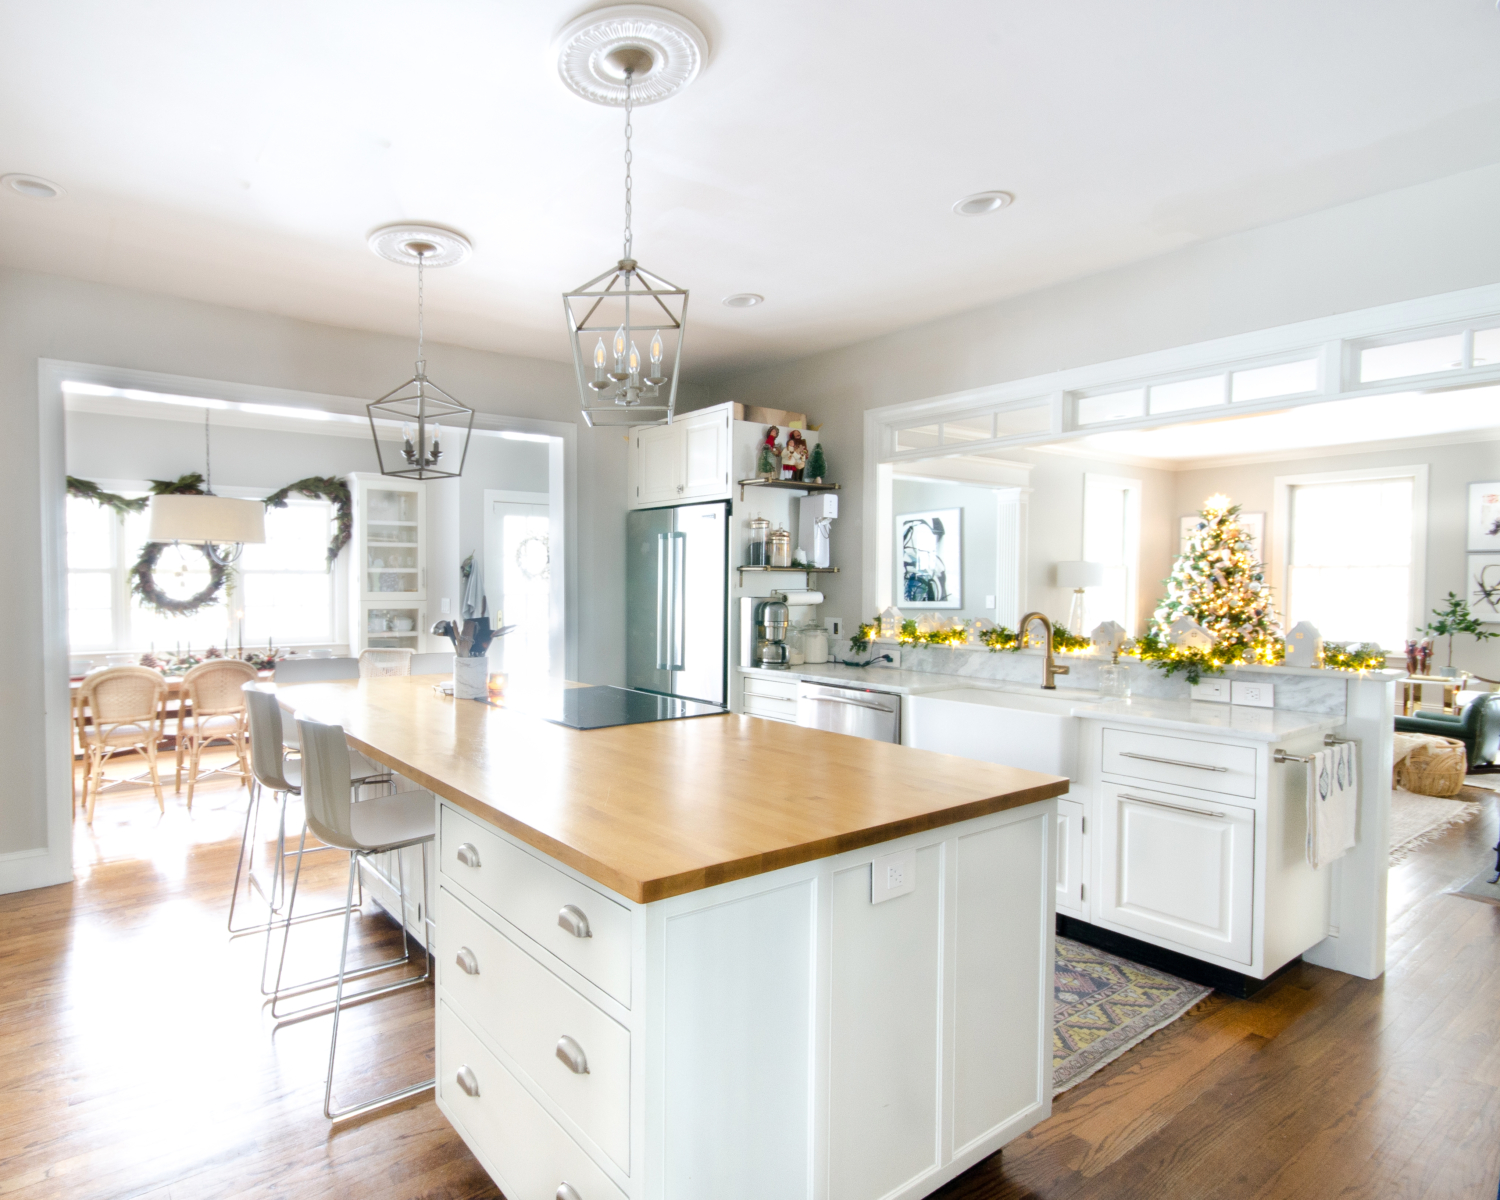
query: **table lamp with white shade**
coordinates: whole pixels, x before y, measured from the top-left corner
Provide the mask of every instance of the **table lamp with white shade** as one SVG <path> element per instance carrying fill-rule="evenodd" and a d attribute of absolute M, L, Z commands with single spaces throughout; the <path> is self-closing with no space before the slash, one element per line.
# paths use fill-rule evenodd
<path fill-rule="evenodd" d="M 1070 633 L 1082 636 L 1085 622 L 1085 588 L 1101 585 L 1104 581 L 1104 564 L 1086 561 L 1067 561 L 1055 563 L 1057 587 L 1074 589 L 1067 626 Z"/>

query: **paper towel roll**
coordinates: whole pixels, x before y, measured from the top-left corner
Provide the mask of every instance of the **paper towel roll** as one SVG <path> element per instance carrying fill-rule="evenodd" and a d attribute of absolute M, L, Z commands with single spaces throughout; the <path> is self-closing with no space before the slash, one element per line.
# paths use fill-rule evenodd
<path fill-rule="evenodd" d="M 785 602 L 788 606 L 814 606 L 824 602 L 824 594 L 820 591 L 788 591 L 784 592 Z"/>

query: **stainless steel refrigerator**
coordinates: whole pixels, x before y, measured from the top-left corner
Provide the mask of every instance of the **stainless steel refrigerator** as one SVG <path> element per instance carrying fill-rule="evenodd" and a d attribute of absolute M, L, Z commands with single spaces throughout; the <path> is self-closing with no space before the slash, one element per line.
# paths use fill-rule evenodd
<path fill-rule="evenodd" d="M 626 681 L 629 687 L 725 705 L 727 693 L 727 608 L 729 503 L 722 502 L 627 512 Z"/>

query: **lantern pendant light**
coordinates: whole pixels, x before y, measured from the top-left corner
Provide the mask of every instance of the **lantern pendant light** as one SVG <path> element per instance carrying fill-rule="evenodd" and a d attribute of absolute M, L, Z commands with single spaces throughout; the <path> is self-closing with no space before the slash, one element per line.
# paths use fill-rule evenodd
<path fill-rule="evenodd" d="M 675 93 L 694 79 L 708 49 L 701 33 L 692 23 L 665 9 L 638 5 L 596 10 L 578 19 L 560 34 L 559 70 L 564 82 L 586 100 L 625 107 L 623 254 L 614 266 L 563 296 L 583 415 L 590 427 L 669 423 L 674 413 L 689 292 L 641 266 L 633 256 L 632 213 L 632 117 L 636 102 L 654 103 Z"/>
<path fill-rule="evenodd" d="M 463 472 L 475 414 L 427 378 L 424 354 L 424 268 L 447 266 L 466 258 L 471 246 L 462 235 L 435 227 L 402 225 L 376 230 L 369 239 L 373 252 L 391 260 L 415 265 L 417 272 L 417 353 L 414 376 L 367 407 L 381 475 L 420 480 L 458 477 Z M 462 432 L 462 441 L 454 457 L 442 427 Z M 390 436 L 399 427 L 399 441 Z M 382 426 L 388 436 L 382 441 Z"/>

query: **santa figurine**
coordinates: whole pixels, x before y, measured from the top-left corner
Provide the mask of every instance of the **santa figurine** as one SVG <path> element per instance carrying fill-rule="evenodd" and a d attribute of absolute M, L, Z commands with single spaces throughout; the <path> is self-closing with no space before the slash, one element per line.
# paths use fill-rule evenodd
<path fill-rule="evenodd" d="M 781 478 L 780 458 L 776 442 L 779 432 L 778 426 L 771 425 L 768 429 L 760 449 L 757 465 L 757 473 L 766 480 L 777 480 Z"/>
<path fill-rule="evenodd" d="M 808 458 L 808 447 L 802 432 L 793 428 L 788 434 L 787 441 L 782 451 L 782 476 L 784 480 L 802 481 Z"/>

